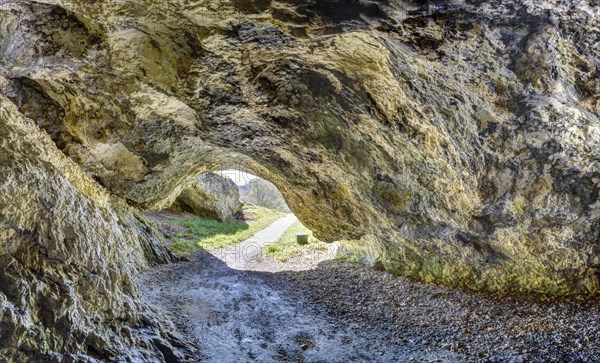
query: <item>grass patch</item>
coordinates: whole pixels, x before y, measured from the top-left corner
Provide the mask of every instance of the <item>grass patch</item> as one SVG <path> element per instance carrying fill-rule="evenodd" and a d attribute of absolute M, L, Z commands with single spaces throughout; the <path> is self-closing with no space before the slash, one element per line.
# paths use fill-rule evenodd
<path fill-rule="evenodd" d="M 345 261 L 351 263 L 355 263 L 359 262 L 359 255 L 355 254 L 351 254 L 347 256 L 346 255 Z"/>
<path fill-rule="evenodd" d="M 266 247 L 266 251 L 269 256 L 281 262 L 285 262 L 295 256 L 303 254 L 306 250 L 314 250 L 323 251 L 327 250 L 326 243 L 323 242 L 314 237 L 313 233 L 298 221 L 296 221 L 279 239 L 278 241 Z M 307 233 L 309 236 L 309 243 L 305 245 L 299 245 L 296 240 L 296 233 Z"/>
<path fill-rule="evenodd" d="M 341 253 L 335 256 L 334 258 L 335 260 L 344 261 L 350 263 L 358 263 L 360 260 L 360 255 L 356 253 L 344 252 L 346 253 Z"/>
<path fill-rule="evenodd" d="M 223 223 L 213 220 L 194 217 L 182 219 L 170 219 L 171 223 L 185 227 L 186 231 L 178 235 L 170 246 L 173 251 L 181 255 L 188 255 L 194 250 L 200 247 L 206 249 L 214 249 L 226 247 L 243 241 L 249 238 L 261 230 L 267 227 L 275 221 L 285 215 L 284 214 L 273 210 L 252 205 L 245 205 L 244 210 L 245 221 L 238 220 L 228 221 Z"/>

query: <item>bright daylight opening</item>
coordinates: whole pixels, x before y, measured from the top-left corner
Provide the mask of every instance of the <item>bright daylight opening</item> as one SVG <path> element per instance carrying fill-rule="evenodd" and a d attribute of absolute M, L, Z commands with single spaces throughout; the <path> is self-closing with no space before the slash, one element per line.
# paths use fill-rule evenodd
<path fill-rule="evenodd" d="M 240 270 L 267 271 L 274 272 L 288 270 L 301 271 L 315 268 L 319 263 L 334 258 L 338 253 L 340 244 L 322 242 L 292 213 L 281 193 L 275 185 L 249 172 L 233 169 L 227 169 L 212 173 L 203 173 L 182 187 L 178 195 L 167 209 L 157 212 L 146 212 L 147 216 L 159 225 L 170 241 L 171 250 L 183 258 L 191 258 L 195 255 L 205 256 L 209 254 L 225 263 L 228 267 Z"/>

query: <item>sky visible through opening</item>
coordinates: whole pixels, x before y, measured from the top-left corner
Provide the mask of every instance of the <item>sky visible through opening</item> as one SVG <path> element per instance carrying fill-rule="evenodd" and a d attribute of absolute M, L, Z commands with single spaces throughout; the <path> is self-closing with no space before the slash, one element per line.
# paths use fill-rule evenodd
<path fill-rule="evenodd" d="M 238 186 L 242 186 L 250 182 L 258 177 L 254 175 L 247 172 L 231 169 L 223 170 L 217 173 L 222 176 L 227 177 L 234 181 Z"/>

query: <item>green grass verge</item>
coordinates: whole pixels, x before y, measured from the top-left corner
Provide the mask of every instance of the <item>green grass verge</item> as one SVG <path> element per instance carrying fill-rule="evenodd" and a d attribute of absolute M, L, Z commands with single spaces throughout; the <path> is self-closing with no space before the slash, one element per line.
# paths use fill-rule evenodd
<path fill-rule="evenodd" d="M 281 262 L 285 262 L 294 256 L 299 255 L 308 250 L 314 250 L 325 251 L 327 248 L 326 243 L 322 242 L 314 237 L 313 233 L 298 221 L 296 221 L 279 239 L 278 241 L 266 247 L 266 253 L 271 257 Z M 299 245 L 296 241 L 296 233 L 308 233 L 309 237 L 309 243 L 305 245 Z"/>
<path fill-rule="evenodd" d="M 174 252 L 180 255 L 188 255 L 197 248 L 212 249 L 221 248 L 244 241 L 282 217 L 285 214 L 272 210 L 252 205 L 245 205 L 244 210 L 245 221 L 234 220 L 221 223 L 214 220 L 204 219 L 196 217 L 181 219 L 171 218 L 170 222 L 187 228 L 186 232 L 180 233 L 171 244 L 170 247 Z"/>

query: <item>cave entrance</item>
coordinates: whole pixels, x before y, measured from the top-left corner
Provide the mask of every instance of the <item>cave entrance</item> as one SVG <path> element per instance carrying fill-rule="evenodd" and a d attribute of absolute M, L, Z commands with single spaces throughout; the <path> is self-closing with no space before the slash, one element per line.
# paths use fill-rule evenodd
<path fill-rule="evenodd" d="M 337 243 L 327 243 L 318 239 L 291 211 L 282 193 L 274 184 L 250 172 L 236 169 L 224 169 L 213 172 L 202 173 L 180 187 L 171 204 L 159 212 L 150 212 L 146 215 L 157 223 L 167 238 L 172 251 L 176 254 L 188 257 L 200 254 L 219 259 L 233 269 L 261 271 L 306 270 L 314 268 L 321 262 L 334 258 L 340 250 Z"/>
<path fill-rule="evenodd" d="M 229 169 L 218 172 L 218 174 L 233 181 L 236 185 L 239 192 L 241 202 L 245 204 L 250 204 L 284 213 L 292 213 L 282 194 L 275 185 L 266 180 L 248 172 L 233 169 Z"/>

